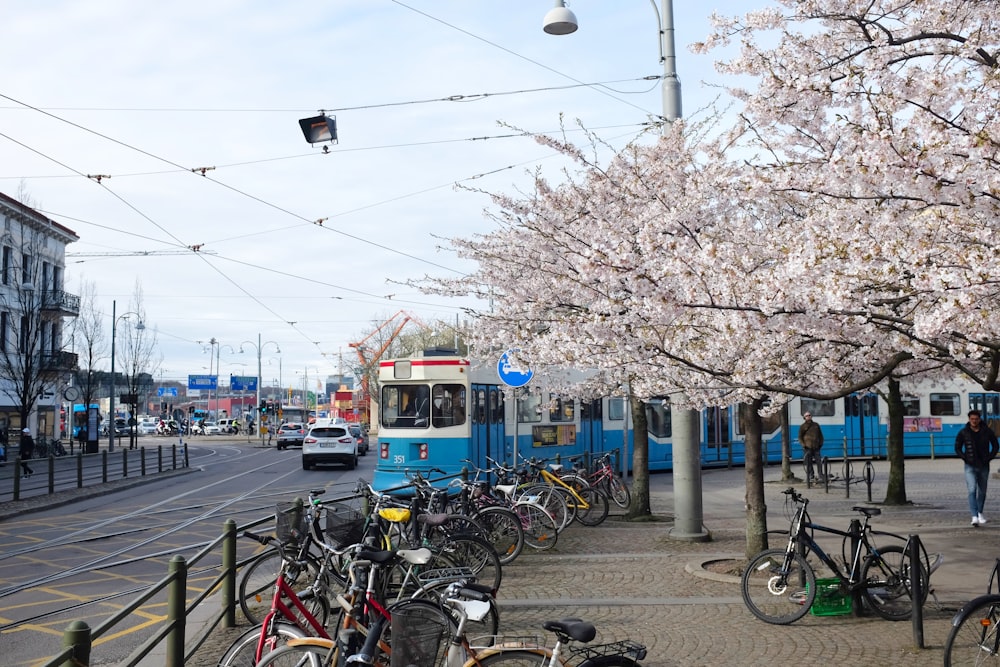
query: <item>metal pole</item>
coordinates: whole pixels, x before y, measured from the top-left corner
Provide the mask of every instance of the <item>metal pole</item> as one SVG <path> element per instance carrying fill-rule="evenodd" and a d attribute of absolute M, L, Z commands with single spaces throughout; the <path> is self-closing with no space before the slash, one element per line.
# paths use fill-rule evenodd
<path fill-rule="evenodd" d="M 108 451 L 114 451 L 115 431 L 115 354 L 116 330 L 116 301 L 113 299 L 112 328 L 111 357 L 111 374 L 109 398 L 109 413 L 108 417 L 109 441 Z"/>
<path fill-rule="evenodd" d="M 261 443 L 263 445 L 263 433 L 260 427 L 260 420 L 262 416 L 259 410 L 261 399 L 262 370 L 261 367 L 261 335 L 259 332 L 258 336 L 257 357 L 258 365 L 256 401 L 254 408 L 255 412 L 255 421 Z"/>
<path fill-rule="evenodd" d="M 663 0 L 662 21 L 660 26 L 661 52 L 661 59 L 664 66 L 664 79 L 662 85 L 663 107 L 664 118 L 668 121 L 676 120 L 682 117 L 681 92 L 681 85 L 676 72 L 676 63 L 674 39 L 672 0 Z M 656 6 L 654 1 L 650 0 L 655 12 Z M 658 21 L 662 18 L 657 12 Z"/>

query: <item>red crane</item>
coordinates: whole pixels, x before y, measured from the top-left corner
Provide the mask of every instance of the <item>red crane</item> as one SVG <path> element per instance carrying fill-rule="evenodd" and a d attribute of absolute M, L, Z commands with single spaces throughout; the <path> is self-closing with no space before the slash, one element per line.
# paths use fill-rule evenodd
<path fill-rule="evenodd" d="M 359 408 L 361 419 L 371 423 L 369 412 L 370 398 L 369 375 L 373 366 L 380 360 L 382 356 L 408 323 L 412 321 L 424 328 L 428 328 L 417 317 L 404 311 L 400 310 L 382 323 L 366 337 L 358 342 L 348 343 L 349 347 L 355 348 L 363 370 L 361 380 L 361 404 Z M 364 344 L 385 328 L 397 320 L 401 315 L 402 318 L 383 343 L 377 350 L 370 349 Z"/>

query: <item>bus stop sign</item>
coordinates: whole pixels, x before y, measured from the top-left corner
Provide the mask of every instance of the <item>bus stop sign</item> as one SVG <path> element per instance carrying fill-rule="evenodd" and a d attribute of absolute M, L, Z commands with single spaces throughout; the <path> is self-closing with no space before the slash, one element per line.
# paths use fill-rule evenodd
<path fill-rule="evenodd" d="M 530 382 L 534 374 L 530 369 L 518 367 L 513 359 L 514 350 L 507 350 L 500 358 L 498 362 L 497 369 L 498 374 L 501 381 L 508 386 L 513 387 L 520 387 L 524 386 Z"/>

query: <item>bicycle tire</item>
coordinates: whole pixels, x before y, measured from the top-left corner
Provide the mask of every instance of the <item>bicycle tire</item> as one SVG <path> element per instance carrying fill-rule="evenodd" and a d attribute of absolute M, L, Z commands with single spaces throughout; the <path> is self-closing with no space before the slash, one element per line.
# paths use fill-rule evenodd
<path fill-rule="evenodd" d="M 866 583 L 862 596 L 867 606 L 879 616 L 887 620 L 908 620 L 912 612 L 913 600 L 911 594 L 912 569 L 910 556 L 902 547 L 890 546 L 866 558 L 861 571 L 862 580 Z M 929 586 L 929 573 L 925 568 L 921 568 L 922 586 L 922 598 L 919 604 L 926 602 Z"/>
<path fill-rule="evenodd" d="M 258 624 L 244 632 L 234 641 L 220 659 L 217 667 L 255 667 L 257 663 L 256 652 L 262 630 L 262 625 Z M 280 643 L 291 638 L 301 638 L 308 636 L 294 624 L 279 622 L 274 625 L 274 632 L 269 640 L 271 645 L 264 648 L 264 655 L 276 649 Z"/>
<path fill-rule="evenodd" d="M 484 508 L 477 513 L 476 520 L 482 526 L 485 533 L 485 539 L 493 545 L 498 554 L 502 565 L 506 565 L 514 561 L 523 552 L 524 542 L 524 532 L 519 519 L 513 511 L 504 507 L 494 506 Z"/>
<path fill-rule="evenodd" d="M 575 667 L 639 667 L 640 663 L 624 655 L 605 655 L 588 658 L 580 663 Z"/>
<path fill-rule="evenodd" d="M 617 506 L 624 509 L 628 509 L 631 502 L 631 494 L 628 487 L 621 478 L 616 475 L 612 475 L 606 481 L 608 488 L 610 497 Z"/>
<path fill-rule="evenodd" d="M 578 504 L 576 515 L 576 520 L 584 526 L 593 527 L 597 526 L 604 522 L 609 513 L 609 505 L 607 496 L 599 490 L 590 487 L 584 488 L 576 489 L 576 493 L 585 501 L 586 505 Z"/>
<path fill-rule="evenodd" d="M 787 555 L 785 549 L 770 549 L 760 553 L 750 560 L 741 578 L 741 592 L 744 602 L 751 613 L 759 619 L 771 624 L 786 625 L 801 619 L 810 609 L 816 597 L 815 574 L 811 566 L 798 554 Z M 786 558 L 790 558 L 788 572 L 783 574 L 779 571 L 784 565 Z"/>
<path fill-rule="evenodd" d="M 558 530 L 555 522 L 551 515 L 547 513 L 545 509 L 535 503 L 527 501 L 518 501 L 512 508 L 520 518 L 525 540 L 525 544 L 536 550 L 543 551 L 553 548 L 558 540 Z"/>
<path fill-rule="evenodd" d="M 518 499 L 534 503 L 542 507 L 552 518 L 556 526 L 557 531 L 561 531 L 571 524 L 575 517 L 575 508 L 571 509 L 567 501 L 568 494 L 562 489 L 546 484 L 533 484 L 524 487 L 519 491 Z"/>
<path fill-rule="evenodd" d="M 493 546 L 485 540 L 475 535 L 463 535 L 454 537 L 446 542 L 436 546 L 438 550 L 460 567 L 465 567 L 471 570 L 476 576 L 478 582 L 491 588 L 495 591 L 499 589 L 502 579 L 502 566 L 499 556 Z"/>
<path fill-rule="evenodd" d="M 499 608 L 495 599 L 491 596 L 488 601 L 489 605 L 489 611 L 480 622 L 468 618 L 465 631 L 467 636 L 484 638 L 497 636 L 499 632 Z M 444 593 L 453 583 L 454 579 L 447 579 L 436 583 L 432 583 L 424 587 L 422 597 L 414 598 L 429 600 L 435 602 L 448 614 L 454 616 L 457 623 L 457 612 L 444 604 Z"/>
<path fill-rule="evenodd" d="M 286 644 L 263 656 L 257 667 L 329 667 L 333 664 L 333 660 L 336 656 L 336 651 L 325 647 L 313 646 L 290 646 Z"/>
<path fill-rule="evenodd" d="M 244 567 L 241 574 L 237 594 L 240 607 L 249 623 L 260 624 L 270 610 L 274 587 L 282 561 L 281 554 L 275 549 L 263 553 Z M 293 563 L 286 567 L 286 580 L 297 593 L 306 589 L 317 578 L 321 566 L 311 555 L 305 558 L 307 564 L 304 569 Z"/>
<path fill-rule="evenodd" d="M 511 649 L 505 648 L 481 657 L 477 656 L 475 660 L 479 667 L 544 667 L 547 663 L 551 654 L 548 650 L 540 648 L 536 649 L 521 648 Z"/>
<path fill-rule="evenodd" d="M 993 594 L 981 597 L 971 601 L 962 607 L 952 620 L 952 626 L 944 647 L 944 667 L 955 667 L 967 665 L 1000 664 L 1000 595 Z"/>

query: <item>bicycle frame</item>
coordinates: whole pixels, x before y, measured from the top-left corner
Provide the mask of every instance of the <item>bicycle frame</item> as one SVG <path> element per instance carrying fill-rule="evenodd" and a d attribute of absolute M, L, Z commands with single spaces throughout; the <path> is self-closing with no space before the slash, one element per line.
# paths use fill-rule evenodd
<path fill-rule="evenodd" d="M 273 649 L 273 640 L 277 637 L 271 631 L 279 618 L 287 619 L 305 633 L 329 639 L 329 635 L 323 626 L 308 609 L 295 592 L 285 581 L 283 565 L 275 584 L 275 589 L 271 609 L 264 619 L 255 655 L 255 660 L 259 661 L 266 651 Z M 285 604 L 283 598 L 287 598 L 291 602 L 291 606 Z"/>

